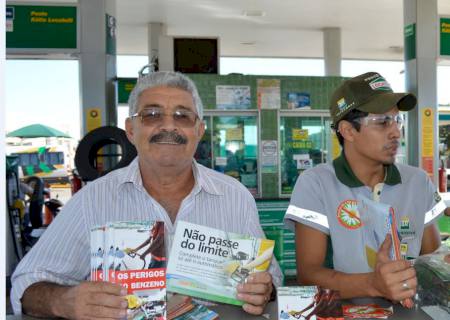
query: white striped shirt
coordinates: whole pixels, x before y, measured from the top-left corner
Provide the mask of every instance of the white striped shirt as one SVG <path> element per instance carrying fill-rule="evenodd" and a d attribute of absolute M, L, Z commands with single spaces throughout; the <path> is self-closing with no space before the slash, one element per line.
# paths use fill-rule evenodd
<path fill-rule="evenodd" d="M 88 278 L 90 271 L 90 231 L 93 226 L 106 224 L 111 221 L 134 221 L 157 220 L 164 221 L 169 243 L 174 235 L 177 221 L 182 220 L 240 234 L 246 234 L 261 238 L 264 237 L 254 199 L 247 189 L 235 179 L 212 170 L 193 162 L 195 184 L 191 192 L 182 202 L 173 225 L 164 208 L 150 196 L 143 186 L 137 158 L 127 167 L 116 170 L 88 184 L 72 197 L 70 201 L 62 208 L 61 212 L 44 233 L 39 241 L 18 265 L 12 277 L 11 301 L 15 314 L 21 314 L 21 298 L 25 289 L 34 283 L 44 281 L 67 285 L 75 285 Z M 275 286 L 281 285 L 282 275 L 278 263 L 273 259 L 270 269 Z"/>

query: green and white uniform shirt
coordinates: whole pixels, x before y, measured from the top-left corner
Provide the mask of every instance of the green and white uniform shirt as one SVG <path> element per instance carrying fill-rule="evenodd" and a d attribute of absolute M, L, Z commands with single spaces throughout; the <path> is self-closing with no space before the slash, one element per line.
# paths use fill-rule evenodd
<path fill-rule="evenodd" d="M 295 221 L 316 229 L 330 236 L 332 244 L 334 269 L 346 273 L 360 273 L 372 271 L 376 257 L 376 252 L 369 252 L 364 244 L 365 232 L 368 232 L 371 221 L 370 213 L 363 220 L 358 211 L 358 199 L 364 198 L 373 200 L 388 205 L 394 209 L 401 246 L 402 255 L 409 257 L 419 257 L 424 227 L 434 223 L 446 207 L 428 176 L 423 170 L 406 165 L 398 164 L 386 166 L 386 174 L 385 181 L 375 186 L 373 190 L 365 185 L 355 176 L 343 154 L 330 164 L 322 164 L 306 171 L 299 176 L 293 191 L 289 207 L 284 218 L 285 226 L 295 231 Z"/>

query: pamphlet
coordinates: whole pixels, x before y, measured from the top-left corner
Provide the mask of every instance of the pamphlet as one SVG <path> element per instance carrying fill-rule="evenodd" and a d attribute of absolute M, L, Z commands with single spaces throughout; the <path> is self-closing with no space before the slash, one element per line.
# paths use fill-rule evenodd
<path fill-rule="evenodd" d="M 91 246 L 93 275 L 90 277 L 95 281 L 105 281 L 120 284 L 128 290 L 127 298 L 128 304 L 127 319 L 156 319 L 161 320 L 166 319 L 166 259 L 164 243 L 164 222 L 112 222 L 103 227 L 96 227 L 91 230 Z M 100 242 L 103 246 L 102 276 L 100 271 L 98 254 L 93 255 L 95 251 L 100 251 Z"/>
<path fill-rule="evenodd" d="M 306 319 L 310 320 L 331 319 L 344 319 L 342 311 L 342 306 L 340 297 L 337 291 L 322 288 L 314 286 L 293 286 L 289 287 L 277 287 L 278 313 L 278 320 L 289 320 Z"/>
<path fill-rule="evenodd" d="M 241 235 L 183 221 L 179 221 L 176 229 L 167 270 L 167 287 L 169 291 L 209 300 L 236 305 L 244 305 L 236 297 L 236 285 L 244 283 L 249 273 L 266 271 L 270 264 L 274 247 L 274 240 L 260 239 L 247 235 Z"/>
<path fill-rule="evenodd" d="M 365 225 L 366 230 L 363 234 L 363 239 L 365 246 L 366 256 L 369 267 L 375 270 L 376 260 L 376 255 L 387 235 L 391 237 L 392 244 L 390 251 L 390 260 L 400 260 L 406 258 L 402 254 L 399 233 L 397 229 L 398 224 L 394 209 L 388 205 L 366 198 L 362 196 L 358 196 L 358 210 L 361 215 L 362 221 L 371 221 Z M 408 298 L 401 301 L 401 304 L 405 307 L 412 308 L 414 305 L 413 299 Z"/>
<path fill-rule="evenodd" d="M 194 320 L 198 319 L 205 320 L 214 320 L 219 318 L 219 315 L 215 312 L 209 309 L 205 306 L 193 301 L 191 297 L 182 295 L 175 294 L 168 299 L 167 310 L 167 320 Z"/>
<path fill-rule="evenodd" d="M 90 281 L 103 281 L 103 270 L 104 248 L 104 232 L 105 228 L 102 226 L 95 226 L 91 231 L 90 235 L 91 247 L 91 272 Z"/>

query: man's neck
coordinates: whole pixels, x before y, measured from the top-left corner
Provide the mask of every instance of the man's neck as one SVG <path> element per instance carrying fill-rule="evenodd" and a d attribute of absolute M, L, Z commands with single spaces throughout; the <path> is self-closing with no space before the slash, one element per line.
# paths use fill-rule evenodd
<path fill-rule="evenodd" d="M 172 222 L 174 222 L 182 201 L 193 189 L 195 182 L 193 173 L 192 164 L 184 167 L 165 167 L 150 165 L 144 163 L 140 163 L 140 169 L 143 185 L 147 192 L 166 210 L 170 217 Z"/>
<path fill-rule="evenodd" d="M 386 173 L 384 165 L 382 163 L 371 160 L 366 157 L 364 157 L 350 149 L 344 149 L 344 152 L 346 159 L 355 175 L 364 185 L 368 186 L 372 189 L 379 183 L 384 182 Z"/>

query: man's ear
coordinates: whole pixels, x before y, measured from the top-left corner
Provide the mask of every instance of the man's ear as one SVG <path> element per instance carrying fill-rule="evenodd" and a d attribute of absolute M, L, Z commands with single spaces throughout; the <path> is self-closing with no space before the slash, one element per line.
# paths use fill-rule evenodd
<path fill-rule="evenodd" d="M 205 128 L 205 124 L 203 120 L 201 121 L 200 121 L 198 129 L 198 140 L 200 141 L 204 134 L 206 129 Z"/>
<path fill-rule="evenodd" d="M 353 142 L 355 138 L 354 136 L 357 131 L 356 130 L 351 123 L 345 120 L 343 120 L 339 122 L 338 130 L 344 139 L 350 142 Z"/>
<path fill-rule="evenodd" d="M 125 121 L 125 129 L 128 140 L 134 145 L 134 130 L 132 120 L 129 116 Z"/>

